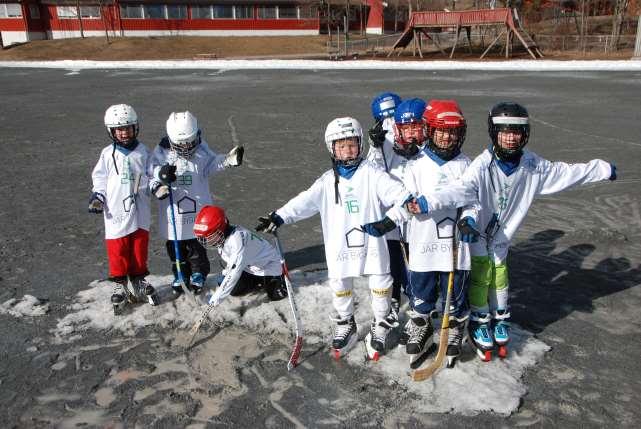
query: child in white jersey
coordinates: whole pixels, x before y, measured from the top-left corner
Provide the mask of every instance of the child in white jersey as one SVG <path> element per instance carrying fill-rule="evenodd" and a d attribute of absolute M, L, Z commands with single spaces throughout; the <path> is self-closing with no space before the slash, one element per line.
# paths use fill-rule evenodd
<path fill-rule="evenodd" d="M 378 354 L 385 349 L 386 336 L 396 321 L 390 321 L 390 297 L 392 282 L 387 245 L 382 235 L 396 227 L 395 222 L 400 222 L 407 218 L 403 204 L 410 196 L 402 184 L 363 158 L 362 127 L 356 119 L 345 117 L 335 119 L 328 124 L 325 134 L 325 142 L 332 160 L 333 168 L 322 175 L 312 186 L 266 217 L 261 217 L 257 230 L 271 232 L 284 223 L 290 224 L 320 213 L 330 287 L 333 293 L 333 305 L 337 315 L 330 317 L 335 323 L 332 342 L 332 348 L 337 358 L 347 351 L 357 342 L 357 326 L 354 318 L 353 283 L 354 278 L 368 276 L 374 319 L 370 325 L 371 345 Z M 374 225 L 364 225 L 383 217 L 383 207 L 390 207 L 385 222 L 379 222 Z M 364 231 L 378 228 L 377 237 L 372 237 Z"/>
<path fill-rule="evenodd" d="M 131 106 L 123 104 L 109 106 L 104 117 L 104 122 L 113 144 L 104 148 L 92 173 L 93 188 L 88 209 L 90 213 L 104 213 L 105 231 L 105 240 L 109 265 L 109 278 L 114 284 L 111 302 L 115 314 L 120 314 L 126 302 L 147 301 L 146 295 L 153 293 L 153 288 L 146 282 L 150 217 L 149 193 L 146 189 L 148 182 L 147 172 L 149 159 L 149 150 L 137 140 L 139 127 L 137 114 Z M 128 281 L 132 284 L 129 290 Z"/>
<path fill-rule="evenodd" d="M 241 226 L 230 224 L 222 208 L 210 205 L 206 205 L 201 209 L 196 217 L 193 229 L 197 240 L 205 247 L 215 247 L 226 266 L 222 273 L 219 286 L 209 297 L 208 303 L 217 305 L 230 295 L 235 296 L 243 295 L 251 291 L 259 289 L 264 290 L 271 301 L 277 301 L 287 297 L 287 292 L 283 276 L 280 256 L 274 246 L 259 236 Z"/>
<path fill-rule="evenodd" d="M 242 146 L 236 146 L 226 155 L 219 155 L 208 147 L 202 136 L 196 117 L 189 112 L 171 113 L 166 124 L 167 136 L 163 138 L 154 151 L 152 163 L 153 167 L 153 178 L 150 184 L 150 189 L 159 200 L 159 225 L 161 233 L 166 242 L 167 253 L 172 263 L 172 270 L 174 274 L 173 291 L 178 294 L 182 293 L 182 287 L 175 263 L 176 255 L 174 240 L 178 240 L 181 271 L 186 286 L 196 294 L 200 293 L 210 270 L 210 265 L 205 248 L 195 238 L 193 228 L 196 215 L 202 206 L 212 203 L 209 185 L 209 176 L 224 169 L 241 165 L 244 151 Z M 176 236 L 174 235 L 169 198 L 170 185 L 172 191 Z"/>
<path fill-rule="evenodd" d="M 448 366 L 452 366 L 460 352 L 465 323 L 469 312 L 467 299 L 470 265 L 469 247 L 465 242 L 472 238 L 468 235 L 462 236 L 459 245 L 457 264 L 453 267 L 452 254 L 452 234 L 456 233 L 457 209 L 448 208 L 441 210 L 432 210 L 424 214 L 419 213 L 412 217 L 409 223 L 409 239 L 410 317 L 403 332 L 407 337 L 406 350 L 411 364 L 430 348 L 433 330 L 431 313 L 435 311 L 437 300 L 440 294 L 444 306 L 450 272 L 454 271 L 453 288 L 450 309 L 449 337 L 447 353 Z M 426 194 L 443 190 L 445 193 L 459 179 L 471 161 L 461 150 L 466 134 L 466 122 L 456 100 L 431 100 L 421 118 L 425 120 L 427 143 L 420 156 L 409 163 L 404 182 L 409 191 L 416 195 Z M 465 207 L 460 216 L 464 219 L 468 216 L 476 217 L 476 211 L 471 207 Z"/>
<path fill-rule="evenodd" d="M 506 262 L 510 243 L 535 198 L 540 195 L 549 195 L 576 185 L 616 179 L 616 168 L 612 164 L 598 159 L 582 164 L 571 164 L 547 161 L 534 153 L 523 149 L 528 141 L 530 132 L 529 115 L 524 107 L 516 103 L 504 102 L 494 106 L 488 114 L 488 130 L 492 145 L 475 159 L 467 169 L 463 177 L 463 185 L 476 193 L 480 208 L 477 221 L 467 224 L 469 233 L 481 233 L 480 240 L 471 246 L 472 261 L 471 282 L 469 293 L 471 312 L 469 328 L 471 341 L 483 361 L 491 360 L 492 352 L 496 345 L 500 358 L 507 355 L 507 344 L 509 340 L 508 271 Z"/>

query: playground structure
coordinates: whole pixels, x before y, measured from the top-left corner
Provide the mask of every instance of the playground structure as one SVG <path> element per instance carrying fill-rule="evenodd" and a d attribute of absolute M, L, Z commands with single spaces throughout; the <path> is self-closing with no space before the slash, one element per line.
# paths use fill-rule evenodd
<path fill-rule="evenodd" d="M 413 12 L 405 30 L 387 55 L 389 57 L 398 49 L 398 56 L 414 39 L 414 56 L 417 49 L 421 58 L 423 58 L 422 45 L 422 36 L 424 35 L 434 43 L 445 56 L 446 54 L 439 42 L 438 33 L 450 29 L 455 28 L 455 39 L 449 57 L 452 58 L 456 49 L 461 31 L 465 30 L 468 41 L 468 48 L 471 53 L 471 30 L 473 26 L 480 27 L 502 27 L 502 31 L 497 35 L 480 57 L 482 59 L 499 40 L 505 34 L 505 57 L 509 58 L 511 45 L 515 36 L 522 44 L 533 59 L 542 58 L 543 55 L 532 38 L 522 28 L 515 10 L 507 8 L 500 8 L 496 9 L 487 9 L 444 12 L 439 11 Z M 431 29 L 431 34 L 427 31 Z"/>

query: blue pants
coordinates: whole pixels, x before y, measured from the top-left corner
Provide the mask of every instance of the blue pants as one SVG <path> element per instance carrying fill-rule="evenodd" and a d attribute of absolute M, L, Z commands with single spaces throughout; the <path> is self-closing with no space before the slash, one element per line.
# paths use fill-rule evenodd
<path fill-rule="evenodd" d="M 410 292 L 412 296 L 410 302 L 411 307 L 417 312 L 423 314 L 428 314 L 435 309 L 439 294 L 439 292 L 442 298 L 441 313 L 444 309 L 448 284 L 449 272 L 420 272 L 410 271 Z M 450 307 L 450 315 L 459 318 L 465 317 L 469 312 L 469 305 L 467 296 L 467 292 L 469 285 L 469 271 L 457 270 L 455 272 Z"/>
<path fill-rule="evenodd" d="M 400 302 L 401 291 L 409 297 L 409 293 L 406 289 L 408 284 L 407 277 L 407 270 L 402 252 L 401 245 L 405 246 L 406 254 L 408 254 L 408 243 L 402 243 L 397 240 L 387 240 L 390 262 L 390 271 L 393 281 L 392 299 L 393 298 Z"/>

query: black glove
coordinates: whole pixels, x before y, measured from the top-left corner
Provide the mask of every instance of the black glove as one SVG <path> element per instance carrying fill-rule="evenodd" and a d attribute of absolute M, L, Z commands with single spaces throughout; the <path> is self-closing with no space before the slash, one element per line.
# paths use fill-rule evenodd
<path fill-rule="evenodd" d="M 396 224 L 387 216 L 379 221 L 374 222 L 363 225 L 362 226 L 363 231 L 372 236 L 376 237 L 380 237 L 393 230 L 396 228 Z"/>
<path fill-rule="evenodd" d="M 176 171 L 176 165 L 164 164 L 160 169 L 158 175 L 160 180 L 165 184 L 169 184 L 177 180 Z"/>
<path fill-rule="evenodd" d="M 277 230 L 277 228 L 281 226 L 284 222 L 282 218 L 274 212 L 270 212 L 267 216 L 260 217 L 258 218 L 259 224 L 255 228 L 256 231 L 263 231 L 267 233 L 272 233 Z"/>
<path fill-rule="evenodd" d="M 383 121 L 379 120 L 372 128 L 370 128 L 368 132 L 370 145 L 375 148 L 381 148 L 385 141 L 387 131 L 382 128 Z"/>
<path fill-rule="evenodd" d="M 225 167 L 236 167 L 241 165 L 242 163 L 244 152 L 244 146 L 236 146 L 228 153 L 223 163 Z"/>
<path fill-rule="evenodd" d="M 158 200 L 162 200 L 168 197 L 169 195 L 170 190 L 168 185 L 163 184 L 159 183 L 156 182 L 156 183 L 152 189 L 151 192 L 155 195 Z"/>
<path fill-rule="evenodd" d="M 470 216 L 466 216 L 459 220 L 458 225 L 460 236 L 460 241 L 468 243 L 473 243 L 478 242 L 480 234 L 476 223 L 474 219 Z"/>
<path fill-rule="evenodd" d="M 103 212 L 104 205 L 105 201 L 105 197 L 99 193 L 95 192 L 91 195 L 88 210 L 91 213 L 99 214 Z"/>

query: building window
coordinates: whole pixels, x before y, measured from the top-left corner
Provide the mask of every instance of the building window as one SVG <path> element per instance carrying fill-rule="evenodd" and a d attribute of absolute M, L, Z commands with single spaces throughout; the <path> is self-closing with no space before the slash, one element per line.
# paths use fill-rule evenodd
<path fill-rule="evenodd" d="M 126 19 L 140 19 L 144 18 L 142 5 L 120 5 L 120 12 L 121 18 Z"/>
<path fill-rule="evenodd" d="M 306 6 L 299 6 L 299 18 L 302 19 L 313 19 L 317 18 L 318 8 L 316 5 L 310 5 Z"/>
<path fill-rule="evenodd" d="M 167 18 L 170 19 L 187 19 L 187 6 L 185 5 L 168 5 L 166 6 L 167 10 Z"/>
<path fill-rule="evenodd" d="M 20 3 L 8 3 L 6 4 L 0 4 L 0 18 L 17 18 L 22 17 L 22 11 Z"/>
<path fill-rule="evenodd" d="M 296 6 L 284 5 L 280 5 L 282 6 L 278 6 L 278 18 L 281 19 L 297 19 L 298 17 L 298 13 L 297 8 Z"/>
<path fill-rule="evenodd" d="M 261 19 L 276 19 L 277 17 L 277 7 L 275 6 L 258 6 L 258 18 Z"/>
<path fill-rule="evenodd" d="M 77 19 L 77 10 L 76 6 L 57 6 L 57 16 L 62 19 Z M 95 19 L 100 18 L 100 8 L 97 6 L 80 6 L 80 13 L 82 18 Z"/>
<path fill-rule="evenodd" d="M 234 15 L 233 6 L 229 5 L 213 5 L 213 18 L 222 19 L 233 19 Z"/>
<path fill-rule="evenodd" d="M 253 19 L 253 6 L 244 5 L 242 6 L 238 6 L 238 5 L 234 7 L 235 9 L 235 19 Z"/>
<path fill-rule="evenodd" d="M 191 15 L 192 19 L 212 19 L 213 15 L 212 14 L 212 7 L 210 6 L 192 6 L 191 9 Z"/>
<path fill-rule="evenodd" d="M 155 19 L 165 19 L 165 5 L 143 5 L 144 18 Z"/>
<path fill-rule="evenodd" d="M 31 18 L 34 19 L 40 19 L 40 11 L 38 5 L 32 4 L 30 4 L 29 7 L 29 13 Z"/>

